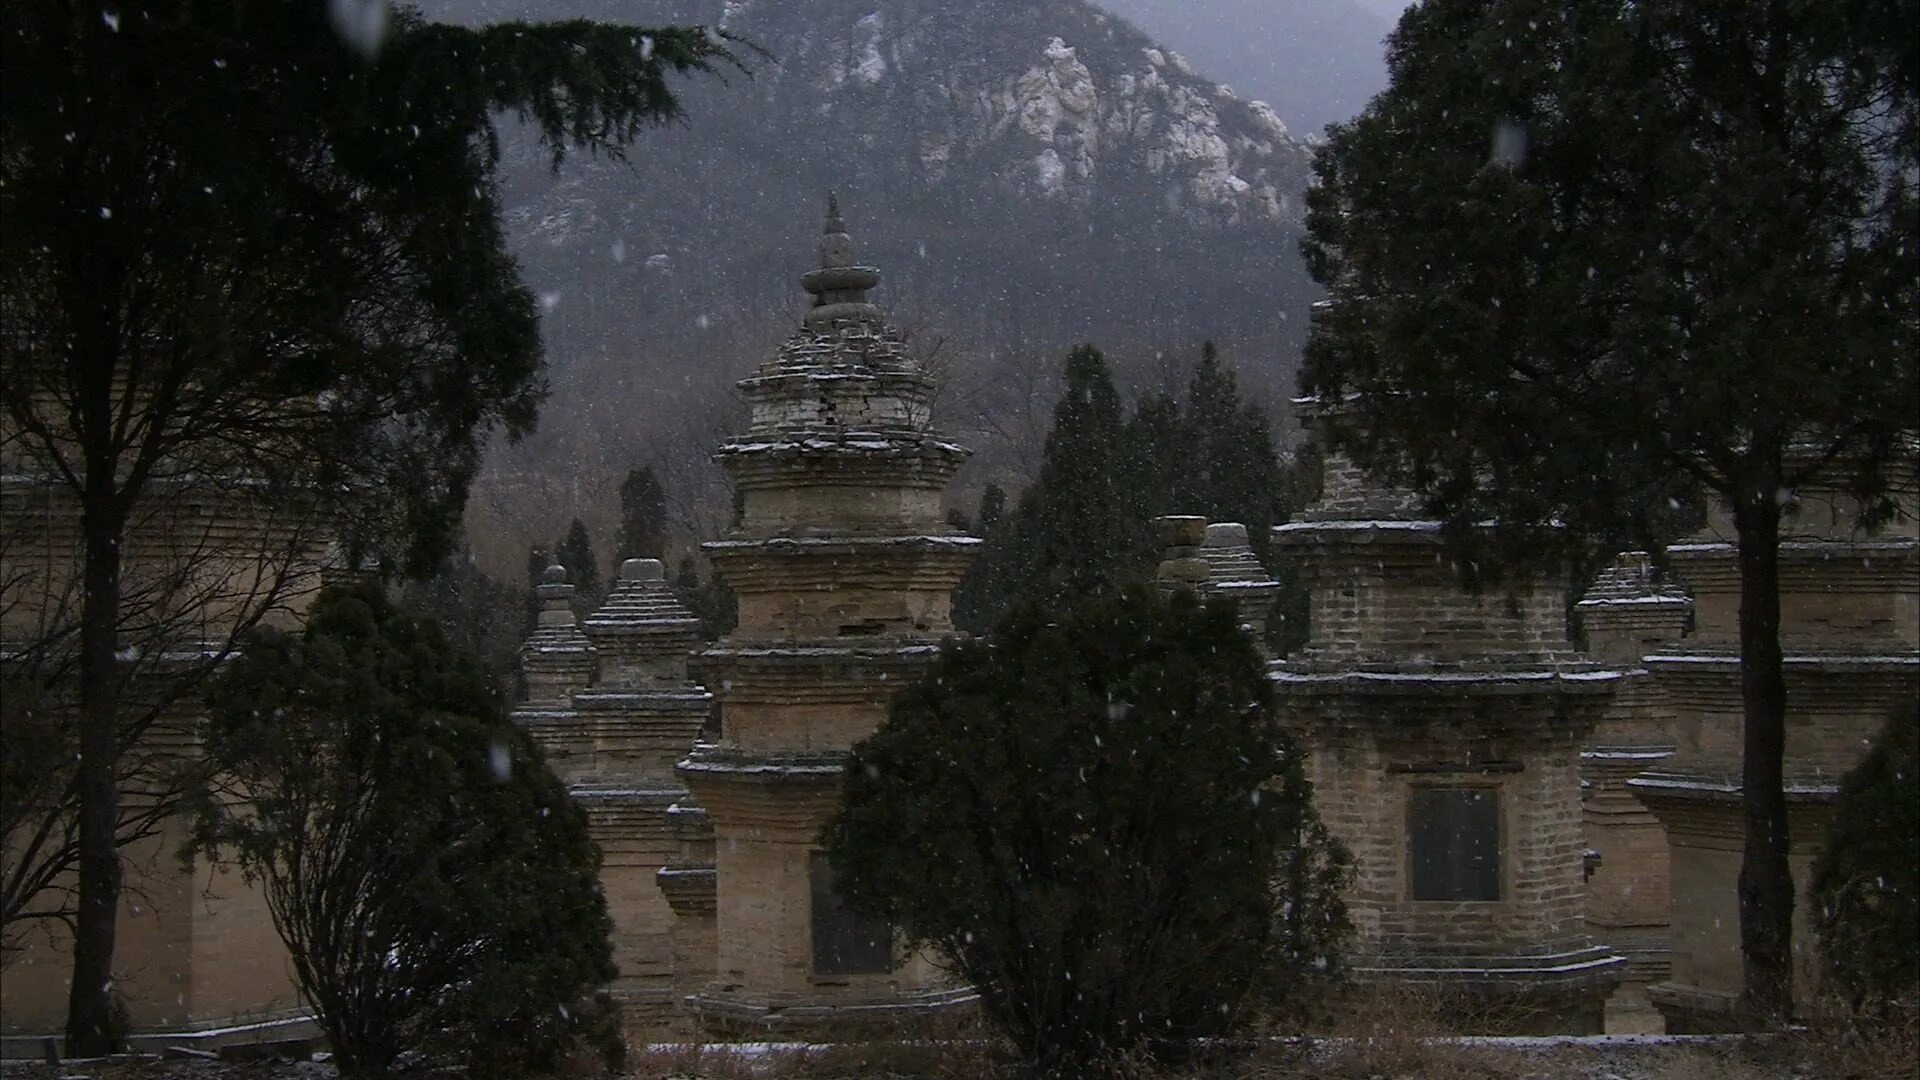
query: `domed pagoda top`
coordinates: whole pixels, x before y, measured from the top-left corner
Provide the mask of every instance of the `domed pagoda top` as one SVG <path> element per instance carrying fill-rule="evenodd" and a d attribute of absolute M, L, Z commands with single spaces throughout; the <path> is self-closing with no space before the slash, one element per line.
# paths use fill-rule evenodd
<path fill-rule="evenodd" d="M 800 283 L 813 299 L 799 326 L 774 356 L 738 384 L 752 407 L 751 431 L 755 436 L 820 437 L 854 432 L 891 433 L 926 430 L 933 382 L 913 359 L 903 339 L 867 293 L 881 281 L 878 268 L 856 264 L 853 241 L 842 218 L 836 196 L 829 195 L 819 253 L 820 267 L 801 275 Z"/>

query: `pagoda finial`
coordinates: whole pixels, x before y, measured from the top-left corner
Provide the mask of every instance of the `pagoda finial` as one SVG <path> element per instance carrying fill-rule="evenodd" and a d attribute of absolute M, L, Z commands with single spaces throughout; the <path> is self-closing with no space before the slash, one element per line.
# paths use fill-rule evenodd
<path fill-rule="evenodd" d="M 829 326 L 837 320 L 873 321 L 880 317 L 879 310 L 868 301 L 866 294 L 879 280 L 879 271 L 855 263 L 853 243 L 841 214 L 836 193 L 829 190 L 827 197 L 826 218 L 819 244 L 819 268 L 802 276 L 801 284 L 814 298 L 814 306 L 806 318 L 807 325 L 816 327 Z"/>
<path fill-rule="evenodd" d="M 853 245 L 840 212 L 836 193 L 829 191 L 827 198 L 827 207 L 823 234 L 819 245 L 820 267 L 829 269 L 847 267 L 853 264 Z"/>
<path fill-rule="evenodd" d="M 846 230 L 845 224 L 841 216 L 837 201 L 837 194 L 831 190 L 827 193 L 827 205 L 825 223 L 822 233 L 830 235 L 837 233 L 845 234 Z"/>

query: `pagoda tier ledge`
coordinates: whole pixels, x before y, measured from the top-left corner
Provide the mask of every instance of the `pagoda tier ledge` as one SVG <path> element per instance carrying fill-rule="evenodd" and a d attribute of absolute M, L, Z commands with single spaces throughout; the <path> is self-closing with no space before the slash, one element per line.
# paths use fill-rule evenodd
<path fill-rule="evenodd" d="M 1271 527 L 1271 533 L 1276 536 L 1306 533 L 1336 531 L 1372 531 L 1438 534 L 1444 524 L 1436 520 L 1326 518 L 1297 520 Z"/>
<path fill-rule="evenodd" d="M 1662 595 L 1639 597 L 1607 597 L 1581 600 L 1574 605 L 1576 609 L 1589 610 L 1603 608 L 1618 608 L 1622 607 L 1643 608 L 1686 608 L 1692 604 L 1692 598 L 1682 595 Z"/>
<path fill-rule="evenodd" d="M 717 458 L 753 455 L 760 456 L 879 456 L 932 455 L 956 457 L 970 456 L 970 451 L 960 445 L 909 429 L 894 431 L 844 431 L 833 429 L 819 429 L 815 432 L 798 433 L 780 432 L 787 437 L 735 439 L 723 443 L 714 451 Z"/>
<path fill-rule="evenodd" d="M 1895 670 L 1920 667 L 1920 652 L 1908 653 L 1862 654 L 1789 654 L 1783 657 L 1783 663 L 1787 668 L 1844 669 L 1851 671 L 1874 670 Z M 1741 661 L 1736 653 L 1665 653 L 1645 655 L 1642 662 L 1650 666 L 1686 665 L 1731 668 L 1738 668 Z"/>
<path fill-rule="evenodd" d="M 522 705 L 513 709 L 510 715 L 513 720 L 520 723 L 574 723 L 580 719 L 571 707 L 562 703 Z"/>
<path fill-rule="evenodd" d="M 1672 745 L 1638 747 L 1598 747 L 1580 751 L 1580 757 L 1583 761 L 1628 763 L 1665 760 L 1675 753 L 1676 747 Z"/>
<path fill-rule="evenodd" d="M 1713 775 L 1646 772 L 1627 782 L 1627 786 L 1643 797 L 1652 796 L 1684 800 L 1736 804 L 1741 803 L 1743 788 L 1738 779 Z M 1781 789 L 1790 802 L 1821 804 L 1831 803 L 1838 798 L 1839 783 L 1787 782 Z"/>
<path fill-rule="evenodd" d="M 813 353 L 788 358 L 789 367 L 747 377 L 735 384 L 744 393 L 750 394 L 764 388 L 780 388 L 798 383 L 816 385 L 843 382 L 875 383 L 880 382 L 903 382 L 917 387 L 926 385 L 930 381 L 924 373 L 904 368 L 875 368 L 865 364 L 837 362 L 822 364 L 810 364 Z"/>
<path fill-rule="evenodd" d="M 866 554 L 877 550 L 930 549 L 973 551 L 985 542 L 980 538 L 961 534 L 887 534 L 867 536 L 839 534 L 814 536 L 772 536 L 761 538 L 739 538 L 701 543 L 702 550 L 711 553 L 753 552 L 773 555 L 792 554 Z"/>
<path fill-rule="evenodd" d="M 604 619 L 590 616 L 580 623 L 580 629 L 593 636 L 616 637 L 644 637 L 699 636 L 700 624 L 699 619 L 676 617 L 644 620 L 620 618 L 610 618 Z"/>
<path fill-rule="evenodd" d="M 683 786 L 663 787 L 612 786 L 592 781 L 579 781 L 568 787 L 569 795 L 578 800 L 666 800 L 670 804 L 687 797 L 688 792 Z"/>
<path fill-rule="evenodd" d="M 813 781 L 839 777 L 845 770 L 847 752 L 754 755 L 726 749 L 701 749 L 679 762 L 676 769 L 684 774 L 762 779 L 774 782 L 786 780 Z"/>
<path fill-rule="evenodd" d="M 861 661 L 882 662 L 929 658 L 939 651 L 939 642 L 922 639 L 907 639 L 896 645 L 866 645 L 862 646 L 795 643 L 791 644 L 745 644 L 737 646 L 715 646 L 704 651 L 699 657 L 703 663 L 738 661 L 757 661 L 773 665 L 788 664 L 811 666 L 821 661 Z"/>
<path fill-rule="evenodd" d="M 1782 540 L 1778 546 L 1782 555 L 1846 555 L 1888 552 L 1903 554 L 1920 553 L 1920 538 L 1843 539 L 1813 538 Z M 1730 542 L 1698 542 L 1670 545 L 1665 549 L 1669 554 L 1733 556 L 1737 554 L 1737 546 Z"/>
<path fill-rule="evenodd" d="M 1379 692 L 1414 691 L 1440 686 L 1462 690 L 1497 690 L 1510 687 L 1519 692 L 1530 692 L 1544 685 L 1557 685 L 1591 693 L 1607 693 L 1625 673 L 1618 670 L 1557 670 L 1459 671 L 1441 670 L 1419 671 L 1382 671 L 1352 670 L 1315 672 L 1291 670 L 1283 665 L 1270 670 L 1268 678 L 1276 684 L 1306 686 L 1338 686 L 1355 690 L 1375 689 Z"/>
<path fill-rule="evenodd" d="M 575 711 L 623 709 L 635 705 L 648 705 L 664 707 L 676 711 L 693 711 L 705 708 L 712 699 L 712 694 L 705 691 L 659 691 L 629 688 L 593 689 L 577 691 L 573 698 Z"/>

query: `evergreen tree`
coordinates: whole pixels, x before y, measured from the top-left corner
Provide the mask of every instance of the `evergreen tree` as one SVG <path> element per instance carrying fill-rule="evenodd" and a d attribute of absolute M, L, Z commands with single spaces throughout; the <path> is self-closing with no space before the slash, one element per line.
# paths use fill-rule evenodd
<path fill-rule="evenodd" d="M 1920 833 L 1920 705 L 1910 705 L 1889 718 L 1866 757 L 1845 777 L 1824 849 L 1813 868 L 1813 920 L 1828 970 L 1854 1010 L 1869 1016 L 1883 1016 L 1920 1004 L 1920 865 L 1914 857 Z"/>
<path fill-rule="evenodd" d="M 1125 466 L 1125 411 L 1103 355 L 1089 344 L 1074 349 L 1066 361 L 1063 394 L 1055 408 L 1053 425 L 1046 439 L 1038 481 L 1022 498 L 1018 511 L 1025 542 L 1025 565 L 1020 568 L 1023 593 L 1049 605 L 1097 593 L 1111 593 L 1118 587 L 1115 568 L 1126 564 L 1147 542 L 1144 525 L 1134 507 L 1135 492 L 1128 490 Z"/>
<path fill-rule="evenodd" d="M 1299 752 L 1274 718 L 1263 662 L 1227 605 L 1135 587 L 1053 610 L 1027 604 L 982 640 L 946 643 L 927 676 L 894 700 L 888 722 L 852 752 L 842 808 L 822 837 L 848 905 L 891 922 L 913 946 L 928 946 L 980 992 L 985 1013 L 1043 1076 L 1113 1076 L 1141 1051 L 1174 1050 L 1192 1037 L 1224 1035 L 1249 1019 L 1256 987 L 1278 986 L 1329 961 L 1347 930 L 1340 897 L 1347 875 L 1345 856 L 1316 820 Z"/>
<path fill-rule="evenodd" d="M 516 687 L 518 680 L 518 649 L 531 629 L 523 624 L 531 591 L 518 588 L 515 583 L 498 581 L 479 568 L 464 544 L 460 551 L 447 557 L 431 577 L 403 582 L 397 592 L 397 603 L 411 614 L 437 624 L 451 646 L 474 655 L 504 694 Z"/>
<path fill-rule="evenodd" d="M 576 615 L 582 617 L 596 609 L 601 599 L 599 568 L 587 529 L 579 519 L 575 518 L 571 521 L 565 534 L 555 546 L 555 562 L 568 570 L 568 580 L 575 588 L 572 605 Z"/>
<path fill-rule="evenodd" d="M 122 0 L 110 6 L 48 0 L 0 5 L 0 62 L 10 90 L 0 97 L 1 394 L 12 470 L 33 469 L 75 506 L 82 565 L 73 817 L 79 836 L 67 1049 L 83 1057 L 112 1050 L 109 998 L 120 887 L 121 762 L 132 734 L 122 731 L 121 592 L 134 523 L 193 477 L 242 478 L 253 490 L 335 524 L 353 553 L 426 571 L 449 546 L 486 430 L 527 431 L 542 391 L 537 310 L 506 251 L 497 216 L 498 115 L 527 119 L 557 159 L 569 145 L 616 153 L 646 127 L 676 115 L 668 74 L 710 67 L 726 50 L 698 28 L 641 30 L 576 22 L 470 28 L 429 23 L 404 6 L 379 25 L 336 26 L 329 15 L 359 5 L 243 0 Z"/>
<path fill-rule="evenodd" d="M 953 592 L 953 619 L 956 627 L 968 633 L 985 633 L 1004 604 L 1004 580 L 1015 560 L 1013 546 L 1017 538 L 1012 518 L 1006 513 L 1006 495 L 1004 489 L 990 482 L 983 491 L 975 515 L 973 534 L 983 539 L 979 553 Z"/>
<path fill-rule="evenodd" d="M 1761 1023 L 1790 1015 L 1791 884 L 1783 777 L 1785 718 L 1779 590 L 1783 497 L 1817 473 L 1851 480 L 1869 519 L 1888 510 L 1889 461 L 1908 458 L 1920 394 L 1920 259 L 1920 69 L 1913 63 L 1911 7 L 1888 0 L 1838 6 L 1806 0 L 1632 4 L 1530 0 L 1431 0 L 1408 10 L 1389 42 L 1390 86 L 1353 122 L 1332 129 L 1309 193 L 1308 267 L 1330 292 L 1311 329 L 1302 389 L 1350 410 L 1334 436 L 1366 466 L 1412 484 L 1446 522 L 1461 565 L 1490 574 L 1562 563 L 1570 545 L 1610 552 L 1631 543 L 1660 546 L 1679 487 L 1699 485 L 1728 508 L 1741 576 L 1740 632 L 1746 841 L 1739 887 L 1746 1011 Z"/>
<path fill-rule="evenodd" d="M 1187 509 L 1175 511 L 1202 515 L 1213 521 L 1235 521 L 1246 524 L 1254 551 L 1264 559 L 1269 550 L 1271 526 L 1296 507 L 1280 507 L 1284 491 L 1266 414 L 1258 405 L 1241 401 L 1234 371 L 1221 362 L 1214 344 L 1206 341 L 1188 388 L 1187 424 L 1193 459 L 1184 486 Z"/>
<path fill-rule="evenodd" d="M 965 599 L 956 609 L 962 628 L 976 633 L 989 627 L 1020 598 L 1056 605 L 1091 593 L 1113 593 L 1127 576 L 1124 568 L 1143 564 L 1152 545 L 1138 490 L 1129 472 L 1137 457 L 1130 452 L 1126 414 L 1104 356 L 1090 344 L 1075 348 L 1067 358 L 1063 391 L 1045 445 L 1038 477 L 971 567 L 959 590 Z"/>
<path fill-rule="evenodd" d="M 672 585 L 678 598 L 700 622 L 702 636 L 708 641 L 715 641 L 733 629 L 738 620 L 738 597 L 717 573 L 702 578 L 696 560 L 691 556 L 685 556 L 678 564 Z"/>
<path fill-rule="evenodd" d="M 1119 482 L 1129 517 L 1146 524 L 1159 515 L 1200 513 L 1191 507 L 1192 451 L 1196 443 L 1188 417 L 1172 394 L 1154 393 L 1140 399 L 1125 429 Z M 1143 545 L 1134 553 L 1135 563 L 1115 568 L 1120 577 L 1127 580 L 1143 580 L 1151 574 L 1161 552 L 1150 545 Z"/>
<path fill-rule="evenodd" d="M 592 996 L 614 976 L 609 919 L 598 881 L 599 858 L 582 813 L 526 735 L 505 716 L 495 686 L 471 655 L 448 646 L 434 624 L 409 618 L 369 588 L 324 591 L 300 634 L 258 630 L 210 688 L 206 748 L 219 777 L 196 814 L 195 847 L 231 859 L 263 891 L 274 926 L 286 943 L 303 998 L 312 1004 L 345 1078 L 392 1076 L 404 1055 L 428 1066 L 460 1066 L 475 1076 L 523 1075 L 529 1068 L 551 1068 L 578 1038 L 593 1037 L 610 1055 L 619 1043 L 610 1012 Z"/>
<path fill-rule="evenodd" d="M 649 465 L 630 470 L 619 489 L 621 515 L 615 536 L 615 565 L 631 558 L 666 559 L 666 493 Z"/>

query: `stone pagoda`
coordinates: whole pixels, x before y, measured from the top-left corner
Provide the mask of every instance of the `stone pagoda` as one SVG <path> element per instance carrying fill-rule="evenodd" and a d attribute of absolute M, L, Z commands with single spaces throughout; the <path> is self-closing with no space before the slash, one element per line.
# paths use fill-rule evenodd
<path fill-rule="evenodd" d="M 1839 784 L 1896 708 L 1909 706 L 1920 694 L 1920 485 L 1916 485 L 1914 446 L 1908 442 L 1888 478 L 1896 510 L 1884 527 L 1861 529 L 1861 506 L 1836 483 L 1810 484 L 1793 493 L 1781 526 L 1779 589 L 1786 692 L 1785 785 L 1789 809 L 1790 863 L 1796 884 L 1793 935 L 1798 996 L 1803 996 L 1814 967 L 1815 943 L 1805 916 L 1813 907 L 1806 894 L 1812 862 L 1823 846 Z M 1671 707 L 1677 747 L 1673 755 L 1628 784 L 1666 827 L 1672 878 L 1672 959 L 1670 979 L 1651 988 L 1648 995 L 1676 1034 L 1737 1029 L 1736 1005 L 1743 983 L 1736 884 L 1744 846 L 1742 799 L 1743 716 L 1739 656 L 1740 580 L 1731 511 L 1716 505 L 1702 534 L 1668 549 L 1676 571 L 1693 590 L 1695 627 L 1687 638 L 1643 657 Z"/>
<path fill-rule="evenodd" d="M 530 697 L 514 716 L 544 748 L 554 769 L 587 816 L 590 833 L 602 852 L 601 882 L 613 923 L 614 960 L 621 973 L 611 988 L 629 1031 L 657 1031 L 679 1011 L 673 978 L 673 913 L 655 878 L 681 849 L 675 805 L 688 798 L 675 769 L 707 719 L 712 697 L 689 679 L 689 656 L 701 643 L 698 620 L 674 597 L 658 559 L 629 559 L 622 564 L 617 582 L 602 606 L 576 625 L 569 603 L 573 591 L 560 567 L 549 568 L 538 589 L 543 605 L 539 625 L 521 653 Z"/>
<path fill-rule="evenodd" d="M 1354 855 L 1356 874 L 1347 899 L 1357 931 L 1352 968 L 1361 979 L 1430 985 L 1504 1029 L 1597 1033 L 1603 1024 L 1603 1001 L 1620 977 L 1625 959 L 1591 941 L 1585 918 L 1579 751 L 1620 678 L 1571 649 L 1561 591 L 1541 583 L 1526 592 L 1468 593 L 1442 545 L 1439 522 L 1427 520 L 1412 494 L 1373 483 L 1351 459 L 1337 451 L 1327 454 L 1323 499 L 1273 532 L 1277 556 L 1294 560 L 1311 595 L 1310 642 L 1272 669 L 1282 720 L 1303 744 L 1323 821 Z M 1331 411 L 1310 400 L 1296 402 L 1310 428 L 1335 420 Z"/>
<path fill-rule="evenodd" d="M 933 383 L 868 296 L 881 274 L 855 263 L 851 241 L 831 198 L 817 268 L 800 279 L 813 301 L 800 326 L 773 356 L 739 384 L 752 409 L 748 432 L 721 445 L 717 455 L 742 500 L 737 526 L 704 550 L 739 598 L 739 626 L 698 661 L 721 706 L 719 737 L 697 747 L 678 769 L 713 824 L 715 884 L 713 977 L 688 1000 L 703 1023 L 719 1030 L 785 1030 L 862 1018 L 911 1014 L 964 1001 L 971 993 L 948 985 L 925 957 L 902 955 L 891 929 L 843 909 L 818 842 L 818 831 L 839 805 L 845 754 L 884 719 L 890 694 L 922 671 L 951 627 L 950 597 L 978 543 L 945 523 L 943 490 L 967 453 L 928 426 Z M 698 842 L 689 847 L 686 869 L 697 870 Z"/>
<path fill-rule="evenodd" d="M 1630 960 L 1624 981 L 1607 1004 L 1608 1033 L 1659 1032 L 1664 1023 L 1647 1001 L 1647 987 L 1666 978 L 1670 969 L 1669 868 L 1665 831 L 1627 784 L 1635 775 L 1666 760 L 1675 749 L 1671 710 L 1662 687 L 1641 664 L 1641 656 L 1681 637 L 1691 619 L 1692 599 L 1672 582 L 1657 576 L 1646 552 L 1625 553 L 1598 576 L 1575 607 L 1590 655 L 1623 672 L 1620 683 L 1581 755 L 1583 802 L 1588 851 L 1587 921 L 1591 932 Z"/>
<path fill-rule="evenodd" d="M 1163 589 L 1190 588 L 1203 597 L 1226 599 L 1234 604 L 1243 626 L 1257 644 L 1264 646 L 1268 618 L 1281 587 L 1261 564 L 1251 546 L 1246 525 L 1232 522 L 1208 522 L 1203 516 L 1173 515 L 1156 518 L 1154 522 L 1164 552 L 1156 573 L 1156 579 Z"/>

